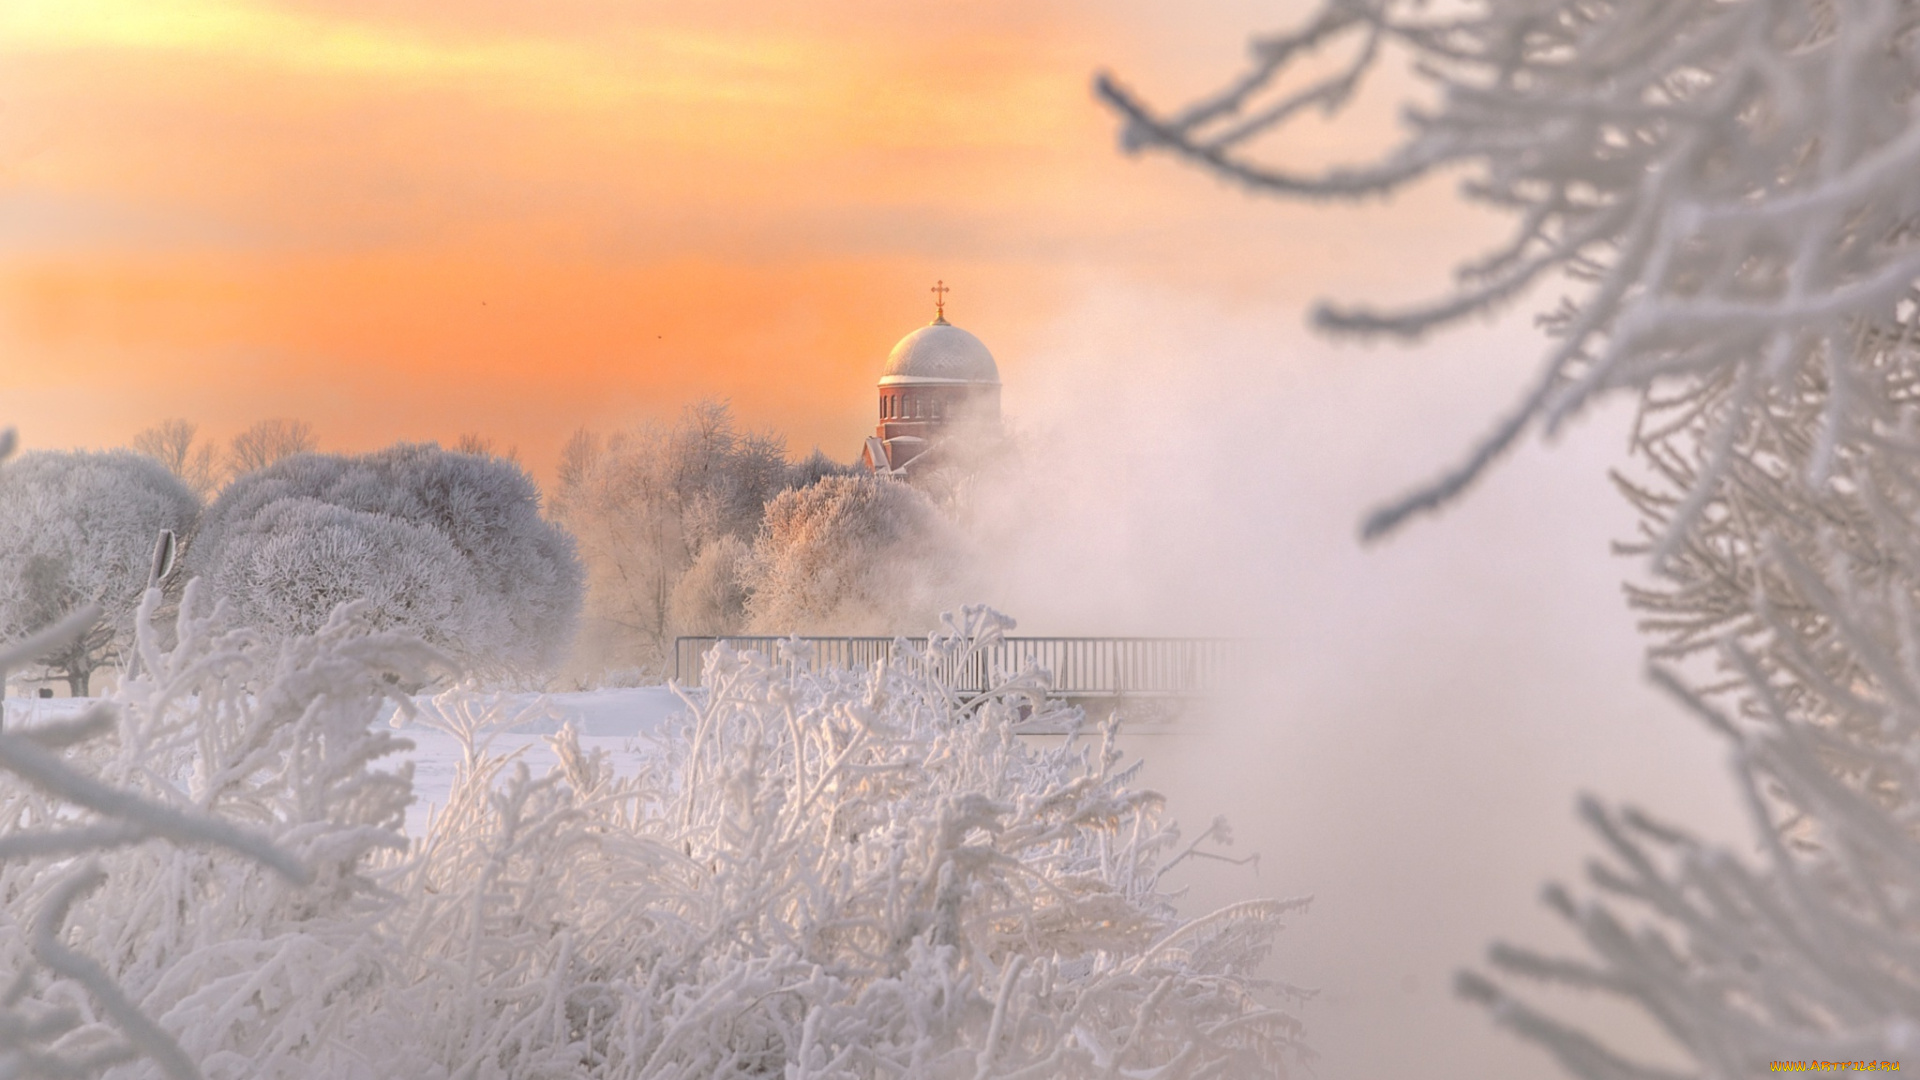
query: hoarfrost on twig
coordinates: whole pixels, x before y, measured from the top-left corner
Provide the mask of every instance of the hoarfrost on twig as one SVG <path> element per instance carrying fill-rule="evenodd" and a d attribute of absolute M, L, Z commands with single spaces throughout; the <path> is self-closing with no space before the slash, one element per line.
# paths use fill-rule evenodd
<path fill-rule="evenodd" d="M 1609 390 L 1645 390 L 1666 378 L 1720 376 L 1781 389 L 1807 358 L 1823 351 L 1843 375 L 1853 360 L 1843 345 L 1864 326 L 1890 319 L 1920 273 L 1920 191 L 1910 181 L 1920 163 L 1914 4 L 1904 0 L 1831 4 L 1802 0 L 1626 0 L 1602 4 L 1492 0 L 1449 9 L 1411 0 L 1328 0 L 1301 30 L 1256 41 L 1250 68 L 1219 93 L 1178 112 L 1157 111 L 1109 75 L 1098 79 L 1097 93 L 1123 117 L 1123 146 L 1167 151 L 1259 190 L 1295 197 L 1357 199 L 1388 193 L 1442 169 L 1461 175 L 1467 196 L 1512 213 L 1515 227 L 1504 245 L 1463 266 L 1453 295 L 1429 306 L 1389 313 L 1322 305 L 1315 319 L 1332 331 L 1414 337 L 1469 315 L 1494 310 L 1554 275 L 1585 282 L 1579 298 L 1547 319 L 1554 336 L 1534 386 L 1462 463 L 1368 518 L 1363 531 L 1372 538 L 1452 499 L 1529 428 L 1552 429 Z M 1375 164 L 1305 175 L 1268 164 L 1262 140 L 1310 111 L 1335 111 L 1352 101 L 1366 75 L 1397 53 L 1436 91 L 1434 105 L 1405 111 L 1407 134 Z M 1329 74 L 1295 79 L 1313 53 L 1344 49 L 1351 59 Z M 1849 411 L 1836 407 L 1825 419 L 1828 441 L 1848 435 Z M 1692 506 L 1674 522 L 1675 535 L 1691 522 Z"/>

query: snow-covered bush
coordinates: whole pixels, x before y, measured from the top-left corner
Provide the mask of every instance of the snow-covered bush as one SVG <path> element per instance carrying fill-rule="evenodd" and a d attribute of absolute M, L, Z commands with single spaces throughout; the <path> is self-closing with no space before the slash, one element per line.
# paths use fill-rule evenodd
<path fill-rule="evenodd" d="M 129 451 L 89 452 L 40 451 L 24 455 L 0 473 L 0 641 L 17 641 L 87 604 L 98 605 L 102 616 L 86 633 L 68 640 L 56 654 L 38 656 L 48 671 L 66 678 L 74 695 L 86 694 L 93 672 L 116 661 L 131 638 L 134 614 L 146 587 L 157 535 L 164 529 L 183 536 L 194 524 L 200 506 L 192 493 L 158 461 Z"/>
<path fill-rule="evenodd" d="M 635 778 L 620 778 L 565 731 L 554 740 L 562 765 L 545 779 L 483 750 L 485 716 L 459 707 L 428 709 L 467 740 L 467 762 L 407 881 L 410 970 L 400 994 L 439 1067 L 479 1076 L 701 1077 L 739 1075 L 842 1077 L 915 1076 L 1280 1075 L 1300 1052 L 1298 1022 L 1259 996 L 1251 975 L 1281 914 L 1300 903 L 1249 902 L 1194 921 L 1178 917 L 1160 881 L 1183 853 L 1154 793 L 1131 788 L 1110 738 L 1035 750 L 1012 733 L 1024 707 L 1050 709 L 1031 674 L 975 698 L 954 694 L 911 652 L 871 672 L 813 672 L 796 641 L 777 659 L 716 648 L 688 723 Z M 929 647 L 959 667 L 1011 624 L 978 608 Z"/>
<path fill-rule="evenodd" d="M 178 644 L 163 650 L 152 621 L 161 596 L 149 589 L 136 624 L 142 667 L 113 697 L 70 719 L 9 728 L 0 734 L 0 974 L 10 990 L 0 1004 L 0 1073 L 36 1077 L 153 1075 L 141 1062 L 172 1078 L 350 1076 L 323 1068 L 342 1048 L 325 1036 L 338 1025 L 371 1023 L 352 1011 L 369 1003 L 355 988 L 378 978 L 382 963 L 377 921 L 395 902 L 372 879 L 373 853 L 406 850 L 399 827 L 410 790 L 410 768 L 373 772 L 368 764 L 407 744 L 372 726 L 398 681 L 416 680 L 439 659 L 413 638 L 371 633 L 349 607 L 315 635 L 271 643 L 205 614 L 190 583 L 174 629 Z M 44 639 L 19 644 L 0 663 L 46 646 Z M 86 610 L 63 630 L 75 633 L 93 613 Z"/>
<path fill-rule="evenodd" d="M 365 598 L 375 625 L 407 628 L 482 673 L 520 674 L 545 670 L 559 661 L 570 643 L 580 603 L 581 574 L 570 536 L 541 517 L 538 491 L 521 467 L 503 459 L 444 451 L 433 445 L 402 445 L 360 456 L 301 454 L 235 479 L 208 510 L 188 554 L 189 570 L 207 579 L 244 622 L 278 634 L 312 633 L 345 599 Z"/>
<path fill-rule="evenodd" d="M 744 569 L 749 623 L 756 632 L 783 634 L 891 634 L 929 621 L 966 586 L 971 565 L 965 538 L 927 497 L 908 485 L 867 477 L 828 477 L 807 488 L 784 492 L 767 506 L 765 520 Z"/>
<path fill-rule="evenodd" d="M 1443 168 L 1464 171 L 1468 195 L 1517 212 L 1511 243 L 1463 268 L 1460 291 L 1434 306 L 1396 315 L 1322 309 L 1323 326 L 1410 335 L 1497 306 L 1550 276 L 1586 284 L 1546 318 L 1554 339 L 1534 389 L 1462 466 L 1368 521 L 1374 534 L 1453 496 L 1530 425 L 1551 426 L 1610 389 L 1643 393 L 1634 449 L 1649 476 L 1622 480 L 1646 525 L 1633 550 L 1650 555 L 1657 581 L 1632 593 L 1654 638 L 1654 676 L 1725 737 L 1760 840 L 1757 857 L 1716 848 L 1642 812 L 1581 804 L 1613 858 L 1590 869 L 1594 900 L 1554 886 L 1547 900 L 1582 932 L 1593 956 L 1570 960 L 1500 945 L 1491 960 L 1505 975 L 1614 993 L 1643 1007 L 1709 1078 L 1751 1077 L 1778 1061 L 1901 1061 L 1920 1050 L 1920 518 L 1920 412 L 1916 412 L 1920 187 L 1920 9 L 1907 0 L 1633 0 L 1609 4 L 1488 0 L 1459 6 L 1329 0 L 1303 31 L 1257 42 L 1253 69 L 1221 94 L 1174 115 L 1158 115 L 1108 78 L 1101 91 L 1126 117 L 1130 145 L 1165 147 L 1262 190 L 1322 198 L 1376 195 Z M 1400 52 L 1437 91 L 1435 104 L 1408 112 L 1412 133 L 1377 165 L 1306 177 L 1264 165 L 1259 139 L 1309 109 L 1342 107 L 1382 56 Z M 1669 1077 L 1674 1073 L 1633 1062 L 1477 973 L 1459 987 L 1584 1078 Z M 1333 74 L 1291 83 L 1309 53 L 1345 40 L 1352 52 Z"/>
<path fill-rule="evenodd" d="M 781 442 L 769 436 L 740 432 L 725 404 L 708 402 L 692 405 L 674 425 L 645 425 L 603 439 L 583 431 L 575 435 L 563 454 L 553 513 L 577 536 L 587 578 L 586 610 L 578 663 L 587 672 L 638 665 L 660 672 L 669 663 L 673 638 L 678 634 L 711 632 L 710 612 L 689 600 L 680 610 L 698 618 L 693 624 L 676 621 L 675 595 L 680 581 L 711 546 L 725 540 L 750 541 L 759 527 L 766 502 L 787 487 L 791 478 Z M 710 577 L 728 555 L 722 551 L 709 556 L 701 574 Z"/>
<path fill-rule="evenodd" d="M 230 600 L 236 620 L 282 637 L 316 632 L 339 605 L 358 598 L 366 600 L 369 621 L 381 628 L 405 627 L 429 643 L 456 651 L 485 641 L 463 618 L 478 603 L 479 584 L 467 560 L 444 534 L 433 527 L 382 514 L 362 512 L 307 498 L 281 498 L 265 505 L 214 570 L 211 582 L 219 594 Z"/>
<path fill-rule="evenodd" d="M 368 627 L 360 605 L 345 606 L 316 635 L 272 640 L 227 627 L 189 588 L 168 651 L 143 621 L 142 670 L 114 701 L 79 721 L 0 734 L 0 975 L 12 988 L 0 1007 L 0 1065 L 28 1075 L 221 1077 L 636 1078 L 739 1076 L 1283 1076 L 1304 1055 L 1298 1023 L 1251 977 L 1283 915 L 1305 902 L 1246 902 L 1195 920 L 1176 914 L 1161 878 L 1223 827 L 1183 847 L 1154 793 L 1133 788 L 1105 727 L 1100 737 L 1038 750 L 1012 733 L 1029 710 L 1071 724 L 1027 672 L 982 695 L 956 695 L 935 673 L 968 666 L 1011 622 L 984 610 L 872 672 L 811 671 L 795 642 L 780 659 L 714 650 L 706 693 L 636 776 L 620 777 L 565 730 L 552 739 L 561 764 L 544 777 L 487 750 L 487 730 L 512 721 L 490 697 L 449 690 L 418 713 L 462 738 L 466 752 L 448 805 L 411 847 L 399 829 L 411 772 L 373 767 L 401 743 L 370 726 L 395 691 L 437 660 L 422 644 Z"/>

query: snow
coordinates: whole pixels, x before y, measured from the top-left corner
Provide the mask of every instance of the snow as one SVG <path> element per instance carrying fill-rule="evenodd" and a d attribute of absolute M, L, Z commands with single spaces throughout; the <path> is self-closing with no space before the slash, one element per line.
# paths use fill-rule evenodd
<path fill-rule="evenodd" d="M 11 728 L 20 724 L 36 724 L 40 722 L 67 719 L 78 715 L 87 707 L 99 699 L 66 697 L 42 698 L 26 696 L 9 696 L 4 699 L 4 728 Z"/>
<path fill-rule="evenodd" d="M 685 703 L 666 685 L 538 695 L 534 694 L 509 695 L 503 700 L 512 711 L 542 713 L 535 719 L 492 735 L 488 749 L 495 754 L 516 756 L 535 775 L 543 775 L 561 763 L 546 737 L 571 722 L 583 749 L 590 753 L 604 752 L 616 778 L 632 778 L 673 720 L 684 717 Z M 458 736 L 417 721 L 401 724 L 401 735 L 416 746 L 389 760 L 413 762 L 415 802 L 407 809 L 406 830 L 410 837 L 424 837 L 431 814 L 446 807 L 463 750 Z M 431 709 L 431 698 L 416 699 L 417 707 Z"/>
<path fill-rule="evenodd" d="M 491 734 L 489 751 L 525 762 L 534 775 L 543 775 L 560 763 L 546 737 L 571 722 L 585 751 L 604 752 L 617 777 L 632 777 L 645 757 L 655 751 L 670 722 L 685 715 L 685 704 L 667 685 L 564 693 L 503 695 L 499 701 L 516 714 L 531 711 L 537 715 L 521 725 Z M 414 766 L 414 801 L 407 811 L 406 830 L 410 837 L 423 837 L 431 814 L 446 806 L 463 749 L 457 736 L 417 720 L 400 724 L 400 734 L 415 747 L 387 758 L 382 766 L 411 761 Z M 4 727 L 29 726 L 75 717 L 100 699 L 9 697 L 5 699 Z M 416 708 L 432 710 L 434 698 L 425 695 L 415 699 Z"/>

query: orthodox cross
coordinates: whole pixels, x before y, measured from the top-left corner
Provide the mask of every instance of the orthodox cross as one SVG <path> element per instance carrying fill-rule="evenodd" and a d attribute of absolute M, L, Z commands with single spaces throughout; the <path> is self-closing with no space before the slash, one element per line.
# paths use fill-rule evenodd
<path fill-rule="evenodd" d="M 951 290 L 944 285 L 944 280 L 937 280 L 936 285 L 929 290 L 936 295 L 936 321 L 944 321 L 944 294 Z"/>

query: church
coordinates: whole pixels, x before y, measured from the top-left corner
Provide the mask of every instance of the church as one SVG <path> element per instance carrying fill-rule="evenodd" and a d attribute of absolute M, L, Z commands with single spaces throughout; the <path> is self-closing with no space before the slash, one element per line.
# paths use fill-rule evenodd
<path fill-rule="evenodd" d="M 944 281 L 932 287 L 936 300 L 936 319 L 903 337 L 890 352 L 878 384 L 878 421 L 874 435 L 868 438 L 862 456 L 863 465 L 877 475 L 908 479 L 947 465 L 956 465 L 967 450 L 988 443 L 999 434 L 1001 415 L 1001 385 L 995 361 L 986 346 L 973 334 L 948 322 L 944 314 Z"/>

